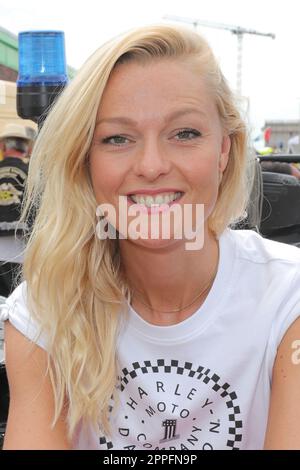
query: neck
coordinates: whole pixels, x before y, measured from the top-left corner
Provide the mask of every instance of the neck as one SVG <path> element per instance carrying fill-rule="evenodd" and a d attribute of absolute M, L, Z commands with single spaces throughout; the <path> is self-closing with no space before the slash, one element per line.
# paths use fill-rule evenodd
<path fill-rule="evenodd" d="M 204 301 L 209 291 L 215 274 L 218 263 L 218 243 L 212 233 L 207 231 L 203 248 L 196 251 L 186 251 L 183 242 L 175 244 L 167 249 L 146 248 L 128 240 L 120 240 L 120 248 L 123 266 L 130 286 L 138 291 L 138 295 L 133 295 L 132 305 L 146 321 L 160 325 L 165 325 L 178 323 L 194 313 Z M 203 294 L 196 298 L 207 285 L 209 287 Z M 195 303 L 190 304 L 195 298 Z"/>

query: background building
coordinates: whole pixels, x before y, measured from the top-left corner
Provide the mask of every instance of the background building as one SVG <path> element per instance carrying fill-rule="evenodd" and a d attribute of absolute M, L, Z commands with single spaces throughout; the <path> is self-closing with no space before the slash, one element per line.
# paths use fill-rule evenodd
<path fill-rule="evenodd" d="M 0 80 L 11 81 L 15 82 L 17 78 L 18 72 L 18 41 L 16 36 L 0 26 Z"/>

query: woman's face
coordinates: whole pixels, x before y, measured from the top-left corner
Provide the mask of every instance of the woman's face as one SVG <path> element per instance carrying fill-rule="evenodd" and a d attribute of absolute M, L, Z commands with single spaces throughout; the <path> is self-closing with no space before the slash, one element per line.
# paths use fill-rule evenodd
<path fill-rule="evenodd" d="M 99 108 L 90 155 L 90 172 L 95 195 L 98 204 L 110 204 L 116 209 L 116 228 L 124 234 L 124 227 L 119 226 L 119 215 L 124 216 L 124 209 L 141 208 L 143 220 L 149 220 L 165 215 L 172 206 L 178 204 L 183 213 L 185 205 L 191 204 L 194 210 L 197 204 L 204 204 L 205 225 L 216 204 L 220 175 L 226 168 L 230 146 L 230 138 L 224 134 L 214 100 L 204 80 L 194 66 L 186 61 L 161 60 L 144 65 L 132 62 L 118 66 L 113 72 L 105 90 Z M 171 243 L 180 243 L 174 236 L 175 227 L 171 227 L 170 239 L 162 239 L 161 230 L 157 239 L 136 239 L 134 243 L 150 246 L 165 246 Z M 134 220 L 135 216 L 128 216 L 127 226 Z M 160 203 L 164 203 L 164 211 L 161 211 Z M 118 206 L 121 195 L 122 206 Z"/>

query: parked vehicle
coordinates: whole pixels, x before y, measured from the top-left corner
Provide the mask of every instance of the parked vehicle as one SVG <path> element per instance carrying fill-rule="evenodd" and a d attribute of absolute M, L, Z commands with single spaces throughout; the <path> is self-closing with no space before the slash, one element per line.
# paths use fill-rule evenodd
<path fill-rule="evenodd" d="M 261 171 L 262 188 L 261 195 L 259 198 L 259 202 L 261 209 L 259 228 L 260 233 L 265 237 L 273 240 L 294 245 L 300 247 L 300 180 L 294 176 L 286 174 Z M 272 155 L 259 159 L 265 161 L 290 163 L 300 163 L 300 155 L 281 154 L 283 155 Z"/>

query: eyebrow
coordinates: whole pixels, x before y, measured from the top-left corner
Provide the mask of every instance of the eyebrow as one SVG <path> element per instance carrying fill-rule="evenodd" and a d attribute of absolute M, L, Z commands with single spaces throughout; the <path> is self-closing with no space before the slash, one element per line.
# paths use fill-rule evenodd
<path fill-rule="evenodd" d="M 197 114 L 202 116 L 203 117 L 208 117 L 205 115 L 207 114 L 202 111 L 196 108 L 185 108 L 171 113 L 166 116 L 165 119 L 166 122 L 170 121 L 187 114 Z M 136 121 L 130 118 L 121 116 L 119 117 L 103 118 L 96 122 L 96 126 L 97 126 L 103 123 L 112 123 L 130 125 L 137 125 L 139 121 Z"/>

